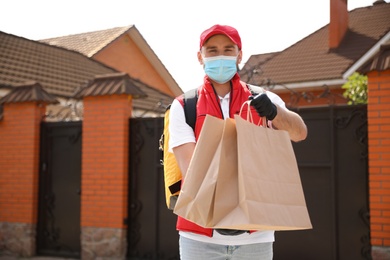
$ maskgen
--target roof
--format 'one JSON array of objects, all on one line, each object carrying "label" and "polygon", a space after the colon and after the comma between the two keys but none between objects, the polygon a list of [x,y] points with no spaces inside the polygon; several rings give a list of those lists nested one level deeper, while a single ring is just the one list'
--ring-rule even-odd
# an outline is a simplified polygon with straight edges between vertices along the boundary
[{"label": "roof", "polygon": [[[252,78],[254,73],[255,74],[262,74],[262,66],[280,52],[272,52],[274,53],[269,53],[254,55],[250,56],[244,67],[240,72],[240,76],[243,78]],[[250,68],[251,69],[246,69],[246,68]]]},{"label": "roof", "polygon": [[46,92],[39,83],[35,82],[28,82],[30,83],[13,88],[11,92],[7,95],[2,98],[0,98],[0,104],[7,103],[27,102],[32,101],[39,101],[46,102],[50,104],[54,104],[58,102],[54,96]]},{"label": "roof", "polygon": [[125,94],[132,95],[136,98],[144,98],[148,96],[144,92],[140,90],[140,86],[142,88],[144,84],[131,78],[125,73],[116,73],[112,74],[97,76],[87,86],[83,88],[77,93],[75,95],[76,98],[80,99],[86,96],[114,95],[115,94]]},{"label": "roof", "polygon": [[[365,56],[368,52],[374,48],[379,49],[378,42],[390,40],[390,4],[380,1],[380,4],[375,4],[371,6],[355,9],[349,12],[349,27],[342,42],[337,49],[328,49],[328,42],[329,24],[323,27],[286,49],[267,57],[268,59],[265,63],[263,54],[251,56],[240,72],[243,80],[255,85],[263,85],[270,81],[274,84],[293,85],[298,83],[311,82],[318,82],[345,79],[349,76],[345,74]],[[256,73],[253,73],[253,69],[256,69]]]},{"label": "roof", "polygon": [[378,54],[377,54],[363,66],[357,71],[361,73],[365,74],[371,71],[381,71],[390,70],[390,43],[388,44],[382,45]]},{"label": "roof", "polygon": [[[56,97],[69,98],[74,98],[76,93],[99,75],[107,75],[120,72],[95,60],[89,58],[77,52],[60,47],[54,46],[6,33],[0,31],[0,89],[12,89],[20,85],[25,85],[32,81],[40,84],[44,91]],[[165,113],[165,107],[172,102],[173,98],[139,81],[129,77],[141,92],[146,94],[147,98],[133,99],[133,110],[139,109],[161,113]]]},{"label": "roof", "polygon": [[39,82],[46,91],[54,95],[61,97],[71,97],[79,87],[85,84],[96,75],[116,72],[117,71],[99,62],[92,60],[77,52],[57,47],[9,34],[0,31],[0,87],[12,87],[16,85],[24,84],[27,81],[32,81]]},{"label": "roof", "polygon": [[92,57],[98,52],[129,30],[133,26],[127,26],[125,27],[118,27],[110,29],[103,30],[83,33],[71,35],[52,38],[44,39],[39,41],[52,45],[62,47],[67,49],[76,51],[81,53],[88,57]]},{"label": "roof", "polygon": [[111,43],[123,35],[128,34],[130,38],[134,41],[141,51],[154,67],[157,72],[162,77],[173,93],[177,96],[183,93],[182,89],[178,85],[161,61],[148,44],[134,25],[119,27],[108,29],[65,36],[39,40],[42,42],[52,45],[58,46],[79,52],[91,58],[108,46]]},{"label": "roof", "polygon": [[152,88],[140,81],[132,78],[127,73],[115,73],[111,74],[97,76],[89,83],[77,93],[76,92],[75,97],[80,99],[86,96],[112,95],[115,94],[128,94],[133,96],[133,108],[147,112],[154,112],[161,113],[165,112],[167,105],[172,102],[172,98],[167,95]]}]

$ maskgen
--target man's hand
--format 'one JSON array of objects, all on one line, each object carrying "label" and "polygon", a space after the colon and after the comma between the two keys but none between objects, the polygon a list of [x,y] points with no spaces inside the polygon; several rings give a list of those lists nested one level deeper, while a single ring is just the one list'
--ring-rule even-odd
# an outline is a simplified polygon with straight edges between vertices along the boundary
[{"label": "man's hand", "polygon": [[250,105],[254,107],[257,112],[261,117],[265,117],[269,120],[273,120],[276,117],[277,113],[277,109],[276,107],[268,97],[266,94],[262,93],[254,97],[252,96],[249,97],[249,100],[251,100]]}]

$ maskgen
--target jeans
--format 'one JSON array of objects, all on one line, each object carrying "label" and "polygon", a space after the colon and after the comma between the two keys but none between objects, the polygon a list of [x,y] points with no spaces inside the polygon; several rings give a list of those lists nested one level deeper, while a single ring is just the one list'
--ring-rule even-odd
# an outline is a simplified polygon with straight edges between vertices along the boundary
[{"label": "jeans", "polygon": [[245,260],[243,259],[250,260],[258,259],[261,260],[272,260],[273,256],[273,242],[233,246],[230,246],[215,244],[201,242],[180,236],[179,242],[180,256],[181,260]]}]

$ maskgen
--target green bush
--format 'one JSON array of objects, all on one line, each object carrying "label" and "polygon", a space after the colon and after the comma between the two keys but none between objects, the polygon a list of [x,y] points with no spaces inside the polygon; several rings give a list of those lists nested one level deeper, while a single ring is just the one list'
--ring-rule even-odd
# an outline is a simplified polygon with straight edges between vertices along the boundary
[{"label": "green bush", "polygon": [[343,96],[349,100],[348,103],[349,105],[358,104],[367,104],[367,81],[368,83],[367,79],[368,77],[355,72],[349,77],[347,82],[341,88],[346,90],[343,92]]}]

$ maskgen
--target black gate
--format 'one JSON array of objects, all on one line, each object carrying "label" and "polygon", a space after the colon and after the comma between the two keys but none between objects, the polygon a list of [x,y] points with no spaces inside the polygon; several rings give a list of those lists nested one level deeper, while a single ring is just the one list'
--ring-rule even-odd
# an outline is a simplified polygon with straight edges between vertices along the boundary
[{"label": "black gate", "polygon": [[[368,213],[368,192],[367,123],[366,106],[333,106],[318,108],[306,108],[298,111],[307,124],[309,133],[307,140],[293,144],[299,168],[307,205],[313,226],[313,230],[295,231],[277,231],[274,245],[274,260],[281,260],[331,260],[370,259],[370,243]],[[178,259],[178,236],[175,227],[176,216],[166,209],[162,168],[160,164],[161,153],[158,149],[158,142],[163,126],[163,118],[157,119],[132,119],[130,126],[131,131],[130,138],[129,235],[128,255],[130,259]]]},{"label": "black gate", "polygon": [[165,200],[163,173],[163,169],[160,160],[162,157],[162,152],[158,150],[159,139],[163,129],[163,118],[130,119],[130,154],[129,177],[129,197],[128,242],[128,259],[179,259],[178,252],[178,234],[175,228],[176,224],[176,216],[166,207]]},{"label": "black gate", "polygon": [[42,255],[73,257],[80,257],[80,215],[81,161],[81,122],[63,122],[59,123],[41,123],[41,130],[40,172],[39,188],[39,204],[37,234],[37,254]]},{"label": "black gate", "polygon": [[308,127],[308,138],[303,142],[293,144],[299,166],[301,178],[309,212],[313,226],[313,230],[301,231],[276,232],[276,241],[274,245],[275,260],[294,259],[310,260],[351,259],[370,259],[369,223],[368,218],[368,168],[367,123],[366,106],[349,106],[345,107],[333,107],[301,109],[299,113],[305,121]]}]

